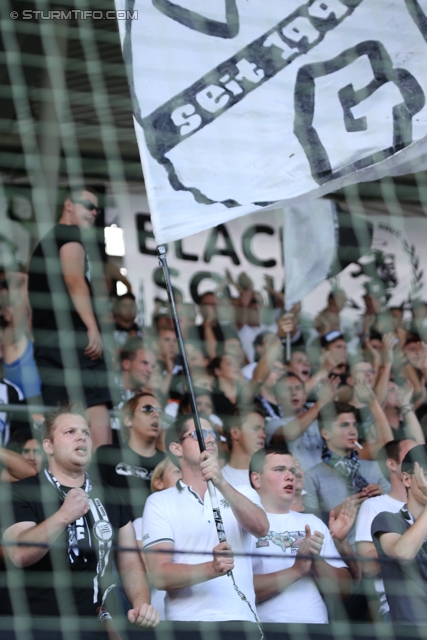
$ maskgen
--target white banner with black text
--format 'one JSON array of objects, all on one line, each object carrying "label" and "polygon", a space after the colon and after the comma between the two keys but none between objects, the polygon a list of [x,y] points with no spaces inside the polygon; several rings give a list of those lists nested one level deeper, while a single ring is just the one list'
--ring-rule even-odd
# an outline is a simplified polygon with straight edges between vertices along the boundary
[{"label": "white banner with black text", "polygon": [[178,239],[263,208],[294,204],[324,195],[346,185],[397,173],[418,171],[427,165],[427,0],[256,0],[115,0],[121,18],[118,22],[134,106],[134,119],[157,245]]}]

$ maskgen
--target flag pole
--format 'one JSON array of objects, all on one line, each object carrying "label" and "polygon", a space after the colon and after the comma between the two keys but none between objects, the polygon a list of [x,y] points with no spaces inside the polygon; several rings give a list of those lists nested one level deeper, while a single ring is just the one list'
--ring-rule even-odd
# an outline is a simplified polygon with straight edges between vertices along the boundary
[{"label": "flag pole", "polygon": [[[171,314],[180,354],[181,355],[186,384],[189,395],[191,409],[193,414],[200,451],[201,452],[205,451],[206,447],[201,425],[199,413],[197,408],[195,396],[183,338],[178,315],[171,282],[169,268],[167,263],[166,250],[164,245],[157,246],[159,264],[162,269],[167,292],[171,308]],[[207,482],[219,542],[226,542],[226,537],[223,523],[215,488],[212,482]]]},{"label": "flag pole", "polygon": [[[189,367],[174,297],[166,255],[166,249],[164,245],[157,246],[159,264],[162,269],[168,296],[171,307],[171,314],[177,339],[178,347],[182,360],[186,383],[190,399],[190,405],[192,409],[200,452],[206,451],[206,447],[199,416]],[[207,481],[207,485],[209,494],[218,538],[220,543],[227,541],[215,487],[211,481]],[[246,603],[253,615],[260,633],[260,640],[264,640],[264,634],[258,617],[250,602],[237,585],[234,578],[233,571],[228,571],[227,576],[231,578],[235,591],[242,601]]]},{"label": "flag pole", "polygon": [[291,334],[289,331],[286,335],[286,363],[289,364],[291,359]]},{"label": "flag pole", "polygon": [[[286,295],[287,288],[286,285],[286,274],[287,276],[286,267],[286,252],[285,248],[286,230],[286,220],[287,218],[285,209],[283,211],[283,224],[282,247],[282,257],[283,263],[285,270],[284,295],[283,306],[283,312],[286,314],[290,312],[287,310]],[[286,335],[285,352],[285,358],[286,364],[289,364],[291,359],[291,334],[289,331]]]}]

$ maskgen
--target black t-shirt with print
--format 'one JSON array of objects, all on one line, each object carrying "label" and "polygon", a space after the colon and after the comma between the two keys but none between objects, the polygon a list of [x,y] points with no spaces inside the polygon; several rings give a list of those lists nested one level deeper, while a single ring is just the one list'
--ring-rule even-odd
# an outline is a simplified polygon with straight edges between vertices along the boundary
[{"label": "black t-shirt with print", "polygon": [[266,413],[267,418],[272,419],[282,418],[283,414],[280,405],[273,403],[269,401],[261,395],[257,395],[254,399],[254,404]]},{"label": "black t-shirt with print", "polygon": [[133,519],[141,517],[145,502],[150,493],[150,482],[154,468],[164,459],[165,453],[157,449],[153,457],[142,457],[126,445],[119,446],[109,445],[103,445],[97,449],[92,463],[96,465],[101,481],[115,488],[120,495],[123,502],[131,508]]},{"label": "black t-shirt with print", "polygon": [[[8,579],[9,593],[4,589],[0,589],[0,615],[24,615],[53,616],[66,615],[95,616],[96,609],[101,603],[103,592],[113,582],[110,575],[113,552],[109,553],[107,566],[104,577],[97,584],[98,542],[95,533],[95,518],[91,509],[85,516],[88,527],[78,526],[83,522],[75,521],[79,552],[73,563],[69,562],[69,536],[67,528],[60,534],[45,556],[34,564],[21,571],[8,562]],[[40,475],[2,486],[0,518],[2,531],[18,522],[34,522],[38,525],[57,512],[62,503],[62,498],[57,488],[51,484],[42,470]],[[100,501],[106,512],[113,531],[112,545],[118,545],[118,530],[131,521],[130,511],[121,501],[116,491],[110,487],[94,484],[88,496],[95,502]],[[24,585],[24,590],[19,585],[21,578]],[[70,488],[62,487],[66,494]]]},{"label": "black t-shirt with print", "polygon": [[409,529],[410,524],[403,516],[401,510],[397,513],[383,512],[374,517],[371,527],[372,536],[378,555],[386,594],[390,609],[391,622],[411,624],[427,624],[427,543],[423,545],[413,561],[408,563],[400,563],[396,561],[391,561],[384,552],[379,541],[379,535],[383,533],[396,533],[402,535]]}]

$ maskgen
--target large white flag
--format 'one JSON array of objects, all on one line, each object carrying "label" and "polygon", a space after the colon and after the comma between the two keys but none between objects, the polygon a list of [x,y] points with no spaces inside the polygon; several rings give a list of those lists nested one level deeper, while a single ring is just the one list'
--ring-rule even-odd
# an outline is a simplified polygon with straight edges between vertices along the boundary
[{"label": "large white flag", "polygon": [[427,161],[427,0],[204,0],[116,0],[116,8],[123,11],[119,23],[134,105],[135,124],[156,240],[159,244],[188,235],[261,208],[295,204],[321,196],[347,184],[375,179],[382,176],[423,169]]}]

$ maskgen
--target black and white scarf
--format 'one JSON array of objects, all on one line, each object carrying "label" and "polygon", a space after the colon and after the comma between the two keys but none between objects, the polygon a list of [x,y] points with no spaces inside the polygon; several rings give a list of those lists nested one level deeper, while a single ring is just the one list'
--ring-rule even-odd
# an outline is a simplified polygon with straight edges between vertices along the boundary
[{"label": "black and white scarf", "polygon": [[278,403],[277,407],[278,413],[274,410],[274,406],[261,395],[256,395],[255,399],[263,408],[267,415],[267,419],[274,419],[283,418],[283,412],[282,408]]},{"label": "black and white scarf", "polygon": [[369,484],[364,477],[360,475],[359,471],[360,463],[359,457],[357,451],[353,450],[345,457],[341,457],[331,451],[325,446],[322,452],[322,460],[327,464],[333,468],[346,479],[349,490],[353,493],[358,493]]},{"label": "black and white scarf", "polygon": [[[99,592],[99,578],[103,577],[107,568],[112,545],[114,532],[106,511],[99,498],[90,498],[92,487],[89,476],[85,472],[85,481],[82,488],[89,497],[90,512],[83,517],[82,518],[85,534],[84,538],[88,547],[92,549],[94,545],[92,540],[96,538],[98,555],[98,561],[96,567],[96,575],[94,579],[94,584],[93,603],[98,602]],[[79,547],[77,533],[77,524],[74,522],[68,525],[68,557],[70,564],[85,563],[89,560],[84,553],[85,549]],[[63,501],[66,497],[67,493],[59,482],[47,468],[44,472],[47,479],[57,490]],[[91,528],[88,517],[90,513],[94,523]]]}]

